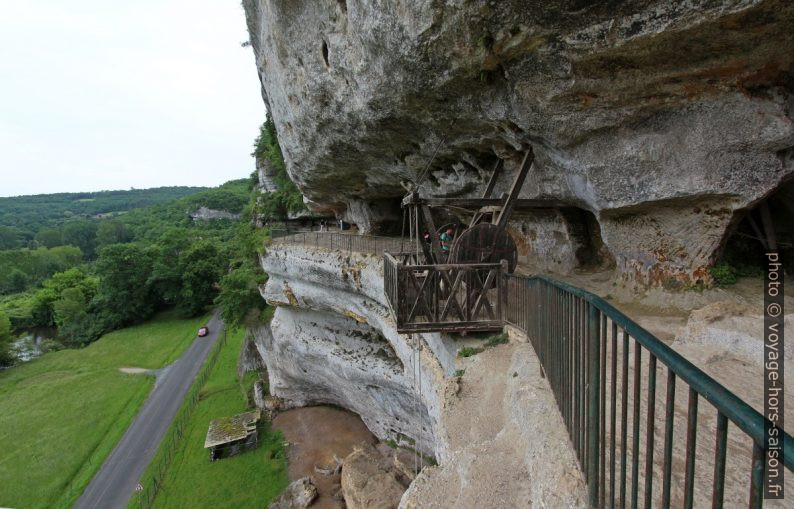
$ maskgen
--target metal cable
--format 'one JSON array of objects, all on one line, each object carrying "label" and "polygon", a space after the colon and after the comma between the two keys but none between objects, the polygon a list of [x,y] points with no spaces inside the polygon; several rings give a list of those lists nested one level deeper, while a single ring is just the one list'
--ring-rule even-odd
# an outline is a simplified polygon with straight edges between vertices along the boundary
[{"label": "metal cable", "polygon": [[437,145],[431,157],[428,161],[419,178],[415,183],[415,191],[421,185],[429,173],[429,169],[437,153],[440,148],[446,141],[446,136],[443,136]]}]

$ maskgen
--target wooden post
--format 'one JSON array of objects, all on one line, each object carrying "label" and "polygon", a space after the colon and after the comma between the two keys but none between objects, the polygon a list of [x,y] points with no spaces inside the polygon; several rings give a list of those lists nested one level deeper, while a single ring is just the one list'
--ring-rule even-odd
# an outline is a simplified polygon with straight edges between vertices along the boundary
[{"label": "wooden post", "polygon": [[[482,196],[483,200],[489,198],[494,188],[503,167],[504,160],[498,159],[488,182],[485,190]],[[480,211],[474,213],[469,227],[473,227],[482,217],[483,213]]]},{"label": "wooden post", "polygon": [[431,237],[431,241],[432,251],[437,263],[447,262],[443,258],[444,251],[442,250],[439,238],[429,207],[425,204],[421,204],[420,207],[422,211],[425,224]]},{"label": "wooden post", "polygon": [[776,237],[767,201],[763,201],[760,206],[760,210],[762,222],[767,241],[768,251],[777,251]]},{"label": "wooden post", "polygon": [[498,295],[497,300],[499,321],[505,322],[505,312],[507,304],[507,283],[506,279],[509,269],[509,264],[507,260],[502,259],[500,262],[501,267],[497,285],[498,291]]},{"label": "wooden post", "polygon": [[515,206],[515,202],[520,192],[529,170],[534,160],[534,153],[531,146],[524,158],[520,169],[514,181],[510,191],[503,204],[502,209],[495,224],[502,230],[505,228],[512,212]]}]

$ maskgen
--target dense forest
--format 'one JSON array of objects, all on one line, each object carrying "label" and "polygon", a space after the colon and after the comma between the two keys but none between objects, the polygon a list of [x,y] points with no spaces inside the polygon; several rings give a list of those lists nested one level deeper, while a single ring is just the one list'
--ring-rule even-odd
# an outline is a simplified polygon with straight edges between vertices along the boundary
[{"label": "dense forest", "polygon": [[[288,212],[303,208],[302,196],[287,176],[272,121],[267,120],[254,144],[254,157],[267,158],[277,170],[278,192],[260,194],[255,173],[248,178],[231,181],[213,189],[161,188],[149,196],[147,190],[125,192],[130,202],[117,201],[114,192],[47,195],[5,199],[0,204],[1,227],[18,229],[17,241],[0,246],[0,365],[12,364],[16,358],[12,348],[14,336],[31,329],[55,330],[57,340],[48,342],[48,348],[78,347],[92,342],[106,332],[144,321],[160,310],[172,309],[184,317],[200,315],[211,305],[219,305],[224,321],[233,326],[258,320],[266,305],[257,291],[266,278],[258,265],[257,254],[262,250],[268,230],[256,228],[254,220],[282,221]],[[241,214],[241,219],[194,220],[189,215],[201,206]],[[35,215],[36,206],[51,202],[61,212]],[[163,192],[182,194],[165,200]]]},{"label": "dense forest", "polygon": [[0,249],[27,247],[42,245],[49,247],[62,243],[69,244],[69,240],[63,241],[52,232],[67,223],[80,218],[97,218],[121,214],[125,212],[175,200],[205,190],[203,187],[180,187],[141,189],[76,193],[64,193],[11,197],[0,197]]}]

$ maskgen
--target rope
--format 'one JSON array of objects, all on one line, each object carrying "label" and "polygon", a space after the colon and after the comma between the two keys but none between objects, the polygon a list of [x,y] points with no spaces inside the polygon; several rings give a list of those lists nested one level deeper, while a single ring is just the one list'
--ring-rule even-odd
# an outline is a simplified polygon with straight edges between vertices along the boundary
[{"label": "rope", "polygon": [[419,187],[427,176],[429,172],[429,169],[438,151],[441,147],[446,141],[446,136],[443,136],[437,145],[431,157],[428,161],[419,178],[415,183],[415,190]]},{"label": "rope", "polygon": [[[413,383],[415,390],[417,387],[417,374],[418,356],[418,352],[415,345],[415,335],[411,334],[412,347],[413,353],[413,364],[412,368],[413,374]],[[414,444],[414,475],[416,476],[418,472],[418,462],[417,449],[418,433]],[[414,401],[414,406],[415,414],[419,417],[419,401],[417,397]]]},{"label": "rope", "polygon": [[415,244],[416,250],[416,256],[417,264],[419,259],[420,245],[419,243],[423,240],[420,235],[419,230],[419,216],[418,209],[411,207],[414,209],[413,212],[415,224],[414,230],[416,235],[416,240]]},{"label": "rope", "polygon": [[422,400],[422,390],[421,367],[421,353],[422,347],[421,340],[417,338],[416,348],[417,346],[417,363],[416,363],[418,374],[418,388],[419,418],[417,422],[417,437],[415,446],[417,458],[419,464],[415,473],[415,478],[419,473],[421,469],[421,459],[419,449],[419,443],[422,433],[422,420],[421,416]]}]

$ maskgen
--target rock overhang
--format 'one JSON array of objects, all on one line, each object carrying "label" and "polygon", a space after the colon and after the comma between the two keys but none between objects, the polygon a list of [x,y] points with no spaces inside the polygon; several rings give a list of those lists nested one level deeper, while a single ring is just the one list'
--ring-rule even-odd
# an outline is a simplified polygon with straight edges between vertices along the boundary
[{"label": "rock overhang", "polygon": [[[397,7],[365,1],[287,2],[247,0],[245,4],[260,76],[291,175],[311,203],[334,210],[371,231],[400,215],[383,213],[383,204],[395,208],[406,181],[416,180],[434,155],[421,191],[428,196],[475,196],[482,191],[496,157],[509,159],[508,170],[516,168],[521,152],[531,145],[536,152],[536,165],[522,192],[522,198],[552,197],[595,214],[603,233],[616,228],[610,217],[639,209],[654,220],[654,206],[678,201],[723,196],[719,209],[742,210],[769,193],[794,171],[786,156],[794,145],[792,78],[794,5],[774,0],[675,3],[577,2],[408,2]],[[680,262],[688,278],[711,261],[733,217],[692,234],[718,239]],[[605,244],[615,258],[633,258],[631,247],[619,242],[620,235],[606,235]],[[669,276],[678,277],[683,272],[671,268]],[[642,259],[661,246],[639,253]],[[674,240],[677,232],[662,232]]]}]

